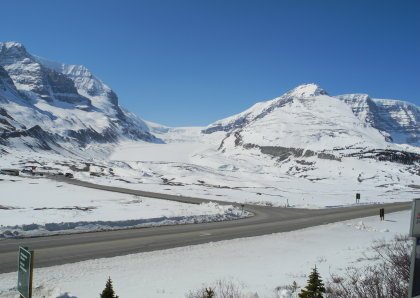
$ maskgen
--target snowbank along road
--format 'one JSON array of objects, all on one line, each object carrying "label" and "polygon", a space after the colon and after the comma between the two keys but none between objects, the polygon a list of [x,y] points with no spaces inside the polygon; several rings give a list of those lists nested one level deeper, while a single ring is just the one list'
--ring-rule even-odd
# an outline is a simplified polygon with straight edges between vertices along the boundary
[{"label": "snowbank along road", "polygon": [[[0,273],[16,271],[17,266],[17,253],[19,245],[29,247],[35,250],[35,267],[43,267],[68,263],[91,259],[123,255],[140,252],[151,251],[237,238],[255,236],[280,232],[284,232],[356,218],[379,214],[379,209],[384,207],[386,213],[410,209],[411,202],[369,205],[340,208],[318,209],[314,210],[308,209],[284,208],[249,205],[243,206],[247,211],[252,212],[254,216],[239,220],[213,223],[167,226],[148,228],[99,232],[20,239],[9,239],[0,241]],[[75,185],[109,191],[194,204],[199,204],[208,200],[196,198],[148,192],[116,187],[99,185],[72,179],[60,178],[54,178]],[[223,204],[233,204],[226,202],[219,202]]]}]

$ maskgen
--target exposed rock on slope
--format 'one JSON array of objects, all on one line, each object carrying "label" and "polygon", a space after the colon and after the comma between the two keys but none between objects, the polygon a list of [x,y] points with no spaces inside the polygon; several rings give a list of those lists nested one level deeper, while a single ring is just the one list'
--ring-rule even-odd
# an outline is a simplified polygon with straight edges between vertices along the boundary
[{"label": "exposed rock on slope", "polygon": [[410,144],[416,146],[420,146],[420,109],[413,104],[398,100],[372,99],[366,94],[349,94],[337,96],[337,98],[347,103],[352,109],[354,114],[363,121],[373,126],[386,136],[388,141],[403,144]]},{"label": "exposed rock on slope", "polygon": [[[110,143],[125,139],[142,140],[156,142],[161,141],[151,134],[147,125],[140,119],[134,115],[123,110],[118,103],[118,98],[115,92],[92,74],[88,69],[83,66],[67,65],[53,62],[31,55],[22,44],[14,42],[0,43],[0,99],[2,111],[0,115],[0,137],[3,143],[10,143],[12,138],[14,143],[20,143],[27,147],[46,149],[49,142],[58,147],[62,143],[78,146],[85,146],[93,142]],[[40,140],[41,134],[32,131],[44,131]],[[41,140],[45,145],[39,146]]]}]

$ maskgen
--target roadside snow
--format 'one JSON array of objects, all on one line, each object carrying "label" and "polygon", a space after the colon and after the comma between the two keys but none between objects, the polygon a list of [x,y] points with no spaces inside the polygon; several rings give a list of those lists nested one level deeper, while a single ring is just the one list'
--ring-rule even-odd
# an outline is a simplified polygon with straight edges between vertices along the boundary
[{"label": "roadside snow", "polygon": [[193,222],[202,222],[226,220],[242,217],[242,212],[230,206],[222,206],[216,203],[210,203],[195,205],[148,198],[84,188],[40,178],[38,179],[0,175],[0,237],[25,236],[43,235],[57,233],[67,233],[91,230],[116,229],[137,226],[149,226],[169,224],[179,224]]},{"label": "roadside snow", "polygon": [[[42,297],[57,297],[66,293],[67,297],[96,297],[104,286],[106,280],[110,275],[114,283],[114,288],[119,296],[124,298],[137,297],[182,297],[190,290],[194,290],[220,279],[227,279],[243,286],[245,292],[258,292],[259,297],[278,297],[275,288],[279,286],[290,284],[295,281],[300,285],[305,284],[309,271],[316,265],[324,279],[328,278],[330,273],[338,273],[347,266],[360,264],[369,248],[374,240],[391,240],[396,234],[407,234],[409,227],[409,211],[386,214],[386,220],[381,222],[378,217],[370,217],[315,227],[292,232],[225,241],[111,258],[94,260],[52,267],[36,269],[34,283]],[[17,273],[0,274],[0,297],[17,297],[15,290]]]}]

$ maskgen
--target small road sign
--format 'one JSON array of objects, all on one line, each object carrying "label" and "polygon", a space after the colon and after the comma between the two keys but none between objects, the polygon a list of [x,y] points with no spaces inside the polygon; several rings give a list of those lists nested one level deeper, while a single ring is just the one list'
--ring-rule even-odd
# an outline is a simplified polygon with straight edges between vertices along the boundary
[{"label": "small road sign", "polygon": [[359,203],[360,201],[360,193],[356,193],[356,203]]},{"label": "small road sign", "polygon": [[33,266],[33,258],[34,254],[33,251],[29,251],[28,248],[20,247],[19,248],[18,271],[18,290],[22,298],[32,298],[32,288]]}]

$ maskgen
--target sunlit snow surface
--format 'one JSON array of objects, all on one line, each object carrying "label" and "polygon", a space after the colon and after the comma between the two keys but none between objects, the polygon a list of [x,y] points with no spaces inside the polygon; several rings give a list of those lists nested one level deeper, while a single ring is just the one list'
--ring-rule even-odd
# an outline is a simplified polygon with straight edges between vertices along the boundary
[{"label": "sunlit snow surface", "polygon": [[[406,201],[420,196],[419,190],[413,185],[420,185],[419,164],[410,165],[349,155],[376,149],[420,153],[419,147],[387,142],[384,136],[365,121],[366,115],[356,114],[345,101],[330,96],[315,83],[300,86],[273,100],[259,103],[241,113],[216,122],[205,128],[170,128],[147,122],[152,132],[167,144],[156,144],[132,142],[118,144],[110,157],[110,162],[120,162],[116,173],[128,182],[116,181],[115,177],[105,175],[99,178],[92,178],[80,174],[78,178],[105,184],[115,184],[137,188],[220,200],[282,206],[288,205],[296,207],[319,208],[354,204],[356,192],[361,194],[361,203],[372,203]],[[277,146],[276,148],[293,148],[314,153],[306,156],[291,156],[282,159],[261,153],[260,146]],[[320,152],[332,155],[337,161],[318,157]],[[203,129],[213,133],[202,134]]]},{"label": "sunlit snow surface", "polygon": [[[259,297],[277,298],[276,287],[291,284],[294,280],[301,286],[306,283],[308,273],[316,265],[325,282],[332,273],[342,274],[345,267],[362,265],[373,261],[367,259],[374,240],[391,240],[395,235],[408,233],[410,212],[405,211],[386,215],[385,221],[381,221],[376,216],[320,226],[298,231],[191,246],[105,259],[101,259],[45,268],[35,269],[34,278],[35,293],[40,297],[52,298],[59,297],[74,297],[83,298],[96,297],[104,287],[106,279],[111,275],[116,293],[121,297],[131,298],[144,297],[153,298],[182,297],[190,290],[194,290],[210,284],[219,279],[233,280],[245,293],[258,293]],[[0,274],[0,297],[17,297],[15,290],[17,273]]]},{"label": "sunlit snow surface", "polygon": [[[125,169],[119,169],[118,174],[133,183],[124,183],[108,176],[97,178],[86,177],[80,174],[80,178],[104,184],[116,184],[127,187],[215,199],[220,200],[283,206],[287,204],[297,207],[318,208],[322,207],[348,205],[355,203],[355,193],[361,193],[361,203],[372,203],[402,201],[410,200],[420,196],[420,191],[409,185],[420,185],[420,176],[412,174],[413,166],[387,162],[381,162],[371,159],[344,158],[340,161],[320,159],[314,156],[302,159],[292,159],[281,162],[256,150],[249,150],[241,148],[235,148],[222,154],[217,150],[224,133],[216,133],[204,136],[200,134],[198,128],[184,128],[180,130],[174,129],[167,135],[178,136],[175,140],[166,140],[169,144],[153,144],[125,143],[118,146],[109,159],[116,161],[124,161],[127,166]],[[171,184],[162,184],[162,178]],[[157,135],[164,139],[166,134]],[[298,162],[303,159],[307,165]]]},{"label": "sunlit snow surface", "polygon": [[0,204],[0,239],[16,236],[24,236],[47,235],[62,233],[70,233],[86,231],[162,225],[226,220],[240,218],[243,212],[230,206],[221,206],[216,203],[205,203],[198,205],[194,205],[103,191],[79,187],[42,178],[31,178],[0,176],[1,199]]},{"label": "sunlit snow surface", "polygon": [[[288,204],[293,207],[319,208],[355,204],[355,193],[361,193],[361,203],[370,203],[407,201],[420,196],[420,191],[411,185],[420,185],[420,176],[415,174],[418,170],[413,166],[393,162],[343,157],[340,161],[321,159],[316,157],[292,158],[281,162],[256,150],[249,150],[238,147],[222,153],[218,149],[224,134],[220,132],[209,135],[202,135],[199,128],[172,129],[170,133],[154,134],[166,140],[167,144],[154,144],[143,142],[127,142],[112,146],[103,146],[104,153],[113,152],[108,159],[69,159],[65,157],[50,154],[23,151],[13,155],[3,155],[2,160],[2,167],[16,167],[21,168],[36,161],[39,168],[51,168],[50,172],[73,172],[75,178],[95,183],[163,193],[198,197],[207,199],[283,206]],[[90,171],[82,170],[88,162],[92,163]]]}]

